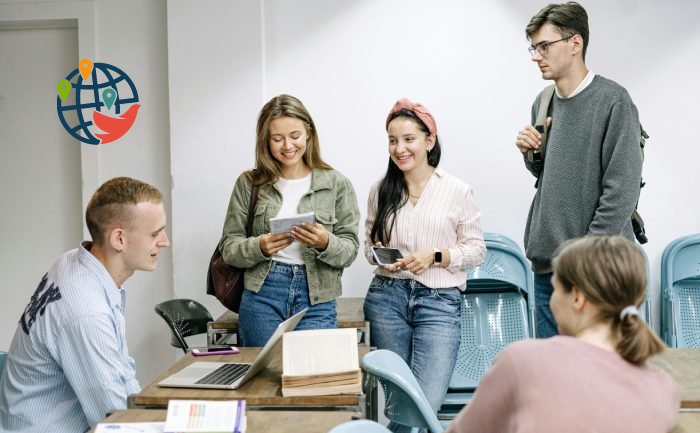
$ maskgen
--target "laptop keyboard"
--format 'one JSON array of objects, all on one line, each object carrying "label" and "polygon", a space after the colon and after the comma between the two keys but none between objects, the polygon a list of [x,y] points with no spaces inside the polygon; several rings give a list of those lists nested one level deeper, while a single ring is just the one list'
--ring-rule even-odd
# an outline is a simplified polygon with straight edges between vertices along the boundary
[{"label": "laptop keyboard", "polygon": [[230,385],[243,376],[244,376],[251,366],[251,364],[225,364],[210,373],[196,382],[196,384],[219,385]]}]

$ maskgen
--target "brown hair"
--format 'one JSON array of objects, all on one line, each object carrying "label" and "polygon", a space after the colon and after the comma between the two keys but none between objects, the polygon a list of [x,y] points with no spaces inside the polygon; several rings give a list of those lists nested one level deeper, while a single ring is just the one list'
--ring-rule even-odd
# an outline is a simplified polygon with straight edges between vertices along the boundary
[{"label": "brown hair", "polygon": [[94,244],[103,245],[107,228],[111,225],[119,225],[125,227],[131,227],[131,211],[130,206],[143,202],[161,203],[163,199],[161,192],[149,184],[127,177],[118,177],[110,180],[101,185],[93,195],[88,204],[85,215],[86,223]]},{"label": "brown hair", "polygon": [[563,4],[550,4],[539,11],[536,15],[532,17],[526,28],[526,36],[528,40],[544,25],[548,23],[557,28],[560,35],[564,38],[570,37],[576,34],[580,35],[583,40],[583,48],[582,55],[584,62],[589,41],[589,36],[588,17],[584,8],[576,2],[571,1]]},{"label": "brown hair", "polygon": [[664,350],[665,345],[644,321],[638,315],[628,314],[621,318],[621,310],[631,305],[638,307],[644,300],[647,281],[645,259],[643,252],[632,242],[620,236],[588,236],[565,244],[554,258],[552,263],[554,272],[566,292],[570,292],[574,286],[584,294],[588,300],[599,309],[599,321],[609,323],[617,342],[616,351],[626,360],[634,364],[641,364],[649,357]]},{"label": "brown hair", "polygon": [[300,100],[290,95],[283,94],[273,98],[264,105],[259,114],[256,131],[256,161],[255,170],[249,174],[254,184],[258,185],[276,182],[281,175],[280,163],[272,155],[269,148],[270,133],[269,128],[272,120],[283,117],[290,117],[298,119],[303,122],[307,135],[307,148],[301,160],[311,169],[317,168],[329,170],[333,168],[321,159],[319,141],[317,131],[311,116]]}]

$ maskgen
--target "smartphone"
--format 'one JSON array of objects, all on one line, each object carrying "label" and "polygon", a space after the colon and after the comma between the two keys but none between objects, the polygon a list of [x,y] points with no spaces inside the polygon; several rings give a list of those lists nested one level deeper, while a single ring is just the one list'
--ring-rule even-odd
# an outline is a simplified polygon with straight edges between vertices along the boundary
[{"label": "smartphone", "polygon": [[372,252],[376,262],[380,265],[389,265],[394,263],[399,259],[403,258],[402,254],[399,249],[393,248],[376,247],[372,247]]},{"label": "smartphone", "polygon": [[237,348],[232,346],[220,345],[213,346],[200,348],[193,348],[191,353],[195,356],[220,355],[231,354],[236,354],[241,351]]}]

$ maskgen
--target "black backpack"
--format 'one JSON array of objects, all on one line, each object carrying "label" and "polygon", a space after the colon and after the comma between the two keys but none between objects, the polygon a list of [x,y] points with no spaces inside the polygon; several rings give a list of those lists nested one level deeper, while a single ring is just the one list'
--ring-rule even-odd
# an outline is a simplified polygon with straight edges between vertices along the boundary
[{"label": "black backpack", "polygon": [[[550,85],[545,88],[543,92],[538,110],[536,121],[534,126],[541,135],[541,143],[538,149],[532,149],[528,150],[527,154],[528,162],[534,164],[540,174],[544,164],[548,130],[546,122],[549,106],[554,95],[555,85]],[[631,216],[631,221],[635,237],[640,244],[644,244],[649,241],[645,233],[644,221],[637,210],[638,202]],[[646,141],[649,137],[646,132],[640,124],[640,149],[642,157],[642,162],[644,159],[644,149]],[[644,179],[640,179],[640,191],[645,185]],[[537,188],[539,183],[539,175],[534,187]]]}]

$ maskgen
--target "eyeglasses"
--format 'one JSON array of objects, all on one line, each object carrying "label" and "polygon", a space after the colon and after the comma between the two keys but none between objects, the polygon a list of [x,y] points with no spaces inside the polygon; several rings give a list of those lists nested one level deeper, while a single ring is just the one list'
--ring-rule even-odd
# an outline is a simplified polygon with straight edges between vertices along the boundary
[{"label": "eyeglasses", "polygon": [[575,35],[570,35],[572,36],[565,37],[561,39],[550,42],[547,41],[541,42],[533,46],[528,47],[528,51],[530,52],[531,56],[534,56],[536,50],[542,57],[547,53],[550,46],[558,42],[567,40],[573,37]]}]

